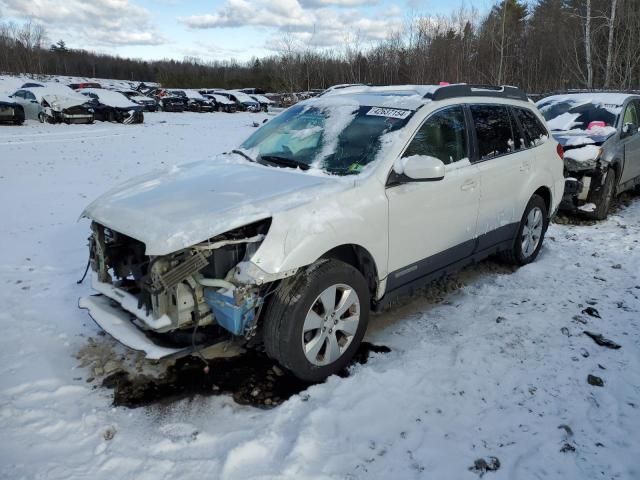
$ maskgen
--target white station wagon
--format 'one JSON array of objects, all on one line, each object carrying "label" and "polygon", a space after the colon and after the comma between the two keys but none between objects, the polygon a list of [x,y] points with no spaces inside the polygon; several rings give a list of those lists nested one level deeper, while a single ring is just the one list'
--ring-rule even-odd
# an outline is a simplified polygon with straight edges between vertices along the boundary
[{"label": "white station wagon", "polygon": [[438,86],[349,87],[295,105],[260,127],[240,147],[215,159],[176,166],[167,171],[134,179],[98,198],[82,214],[92,220],[90,246],[93,288],[100,294],[79,300],[101,327],[129,347],[142,351],[150,358],[192,354],[204,348],[224,354],[230,347],[263,344],[267,354],[301,379],[316,382],[346,367],[364,335],[371,310],[378,310],[393,299],[468,264],[496,254],[519,266],[533,261],[540,251],[548,222],[562,198],[564,185],[562,150],[548,133],[542,117],[523,92],[514,87]]}]

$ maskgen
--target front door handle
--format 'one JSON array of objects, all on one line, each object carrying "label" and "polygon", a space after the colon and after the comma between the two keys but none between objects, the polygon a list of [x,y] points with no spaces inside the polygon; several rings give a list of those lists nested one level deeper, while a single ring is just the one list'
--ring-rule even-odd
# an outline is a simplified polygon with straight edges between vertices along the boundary
[{"label": "front door handle", "polygon": [[475,189],[476,185],[477,187],[477,182],[473,180],[468,180],[462,184],[460,188],[463,191],[469,191]]}]

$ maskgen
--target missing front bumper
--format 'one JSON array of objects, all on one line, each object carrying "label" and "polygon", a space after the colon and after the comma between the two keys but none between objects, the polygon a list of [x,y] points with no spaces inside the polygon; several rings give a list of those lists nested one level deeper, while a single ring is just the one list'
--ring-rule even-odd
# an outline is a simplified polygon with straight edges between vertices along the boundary
[{"label": "missing front bumper", "polygon": [[132,350],[140,352],[149,360],[174,359],[197,353],[199,357],[208,359],[232,357],[240,354],[245,351],[242,345],[235,339],[222,339],[218,337],[212,341],[183,347],[172,347],[160,344],[159,335],[144,331],[133,322],[133,316],[124,310],[115,301],[104,295],[98,294],[79,299],[79,308],[87,310],[89,315],[99,327],[121,344]]},{"label": "missing front bumper", "polygon": [[158,345],[138,327],[132,322],[131,315],[118,306],[114,306],[114,301],[103,294],[79,298],[79,308],[87,310],[91,318],[107,333],[120,343],[129,348],[144,353],[146,358],[154,360],[170,357],[178,357],[186,355],[193,351],[192,347],[180,348],[171,348]]}]

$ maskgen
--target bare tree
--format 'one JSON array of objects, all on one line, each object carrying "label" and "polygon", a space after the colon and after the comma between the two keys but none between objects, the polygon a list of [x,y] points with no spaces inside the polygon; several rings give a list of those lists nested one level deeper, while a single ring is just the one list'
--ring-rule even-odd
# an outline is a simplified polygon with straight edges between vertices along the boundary
[{"label": "bare tree", "polygon": [[593,88],[593,63],[591,45],[591,0],[586,0],[585,34],[584,36],[585,56],[587,72],[587,88]]},{"label": "bare tree", "polygon": [[617,0],[611,0],[611,12],[608,21],[608,27],[609,31],[608,33],[607,54],[605,72],[605,76],[604,87],[609,88],[611,79],[612,61],[613,51],[614,31],[616,14]]}]

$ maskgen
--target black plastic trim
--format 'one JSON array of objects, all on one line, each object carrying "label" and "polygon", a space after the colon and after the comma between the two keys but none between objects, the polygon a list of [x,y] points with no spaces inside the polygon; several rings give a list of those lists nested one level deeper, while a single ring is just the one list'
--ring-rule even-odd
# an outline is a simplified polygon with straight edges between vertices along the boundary
[{"label": "black plastic trim", "polygon": [[429,99],[436,101],[460,97],[486,97],[505,98],[526,101],[528,101],[527,94],[517,87],[509,86],[481,85],[479,84],[458,84],[454,85],[442,86],[435,91],[427,94],[423,97]]},{"label": "black plastic trim", "polygon": [[520,223],[516,222],[498,228],[474,239],[467,241],[434,255],[390,273],[387,278],[386,292],[382,299],[375,304],[374,310],[379,311],[399,297],[412,294],[418,289],[430,282],[455,272],[473,263],[477,263],[492,255],[512,248]]}]

